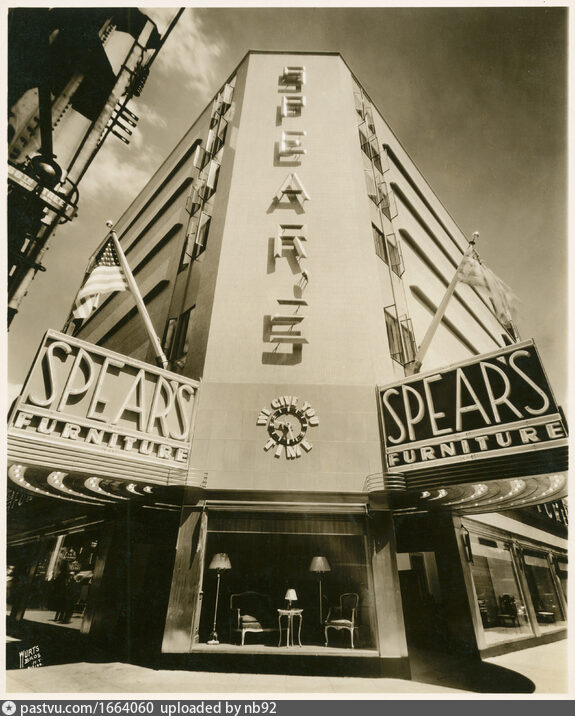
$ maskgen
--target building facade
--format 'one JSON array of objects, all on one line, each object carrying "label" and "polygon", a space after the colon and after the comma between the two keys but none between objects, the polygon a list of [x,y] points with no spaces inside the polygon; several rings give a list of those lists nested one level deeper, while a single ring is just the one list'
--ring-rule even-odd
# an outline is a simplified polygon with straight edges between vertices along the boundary
[{"label": "building facade", "polygon": [[[531,496],[502,479],[468,511],[448,490],[420,491],[417,502],[401,502],[402,480],[385,466],[379,388],[404,378],[468,243],[339,54],[249,52],[115,227],[173,372],[197,383],[187,480],[182,484],[163,483],[161,497],[152,504],[143,492],[161,489],[144,480],[110,479],[99,483],[103,502],[91,510],[76,503],[69,533],[54,529],[42,555],[44,567],[27,582],[50,579],[64,547],[92,554],[81,631],[112,642],[121,628],[142,638],[138,625],[154,622],[147,636],[163,654],[218,659],[264,658],[326,660],[335,668],[408,677],[410,644],[486,656],[565,635],[567,573],[565,479],[558,471],[533,478]],[[490,304],[471,286],[459,285],[423,363],[424,373],[514,344],[519,340],[512,326],[500,324]],[[112,293],[89,319],[74,328],[74,337],[151,364],[155,357],[129,293]],[[87,473],[70,471],[65,475],[78,500],[98,497],[86,484]],[[152,609],[135,606],[152,581],[155,585]],[[118,591],[126,573],[133,575],[130,593],[120,599]],[[19,528],[14,545],[23,551],[30,538]],[[66,498],[53,484],[44,490]],[[141,410],[136,398],[126,409]]]}]

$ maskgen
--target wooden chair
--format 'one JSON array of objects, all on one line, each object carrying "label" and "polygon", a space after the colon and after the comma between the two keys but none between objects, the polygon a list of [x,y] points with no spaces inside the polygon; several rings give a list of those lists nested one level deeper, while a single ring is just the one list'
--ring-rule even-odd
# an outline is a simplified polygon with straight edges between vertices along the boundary
[{"label": "wooden chair", "polygon": [[232,594],[230,598],[231,622],[231,630],[241,635],[241,646],[245,645],[245,637],[248,632],[257,633],[276,632],[277,628],[275,622],[275,614],[271,606],[271,601],[269,595],[253,591],[247,591],[240,593]]},{"label": "wooden chair", "polygon": [[507,594],[505,594],[499,597],[499,608],[498,619],[503,626],[506,626],[508,622],[512,626],[519,626],[519,620],[517,607],[514,596]]},{"label": "wooden chair", "polygon": [[356,619],[359,597],[357,593],[342,593],[339,599],[339,605],[335,607],[330,607],[324,624],[325,628],[325,646],[328,646],[328,629],[347,630],[350,632],[351,642],[351,648],[354,648],[354,631],[358,629],[358,625],[356,623]]}]

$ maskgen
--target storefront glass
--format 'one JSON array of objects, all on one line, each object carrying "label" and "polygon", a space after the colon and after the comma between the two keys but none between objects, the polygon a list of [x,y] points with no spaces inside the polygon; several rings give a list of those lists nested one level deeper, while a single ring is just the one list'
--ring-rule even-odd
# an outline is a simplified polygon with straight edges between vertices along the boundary
[{"label": "storefront glass", "polygon": [[544,553],[525,549],[523,554],[525,569],[525,573],[531,598],[540,630],[544,632],[565,626],[565,620],[547,557]]},{"label": "storefront glass", "polygon": [[471,535],[471,544],[473,559],[471,566],[476,595],[486,640],[488,645],[532,635],[533,631],[530,625],[525,604],[515,570],[510,545],[502,541]]},{"label": "storefront glass", "polygon": [[[217,628],[220,643],[244,644],[244,648],[277,647],[280,640],[280,610],[288,610],[290,605],[286,599],[287,590],[293,590],[291,609],[300,611],[293,623],[295,644],[301,639],[302,645],[322,647],[325,642],[324,624],[327,618],[344,620],[353,627],[354,647],[375,648],[373,624],[373,595],[368,568],[364,518],[293,515],[257,515],[235,516],[209,512],[203,582],[203,594],[199,641],[204,644],[210,639],[213,626],[217,572],[212,561],[215,555],[227,555],[230,568],[221,572]],[[328,629],[329,646],[349,649],[351,642],[351,629]],[[281,617],[281,644],[285,646],[287,617]]]},{"label": "storefront glass", "polygon": [[568,566],[567,559],[563,557],[555,557],[556,572],[562,589],[564,599],[567,603],[568,597]]},{"label": "storefront glass", "polygon": [[92,580],[99,540],[98,532],[87,531],[64,535],[60,535],[47,538],[37,548],[35,554],[29,554],[29,561],[21,566],[22,572],[26,574],[27,585],[22,590],[24,618],[31,621],[55,623],[70,628],[80,629]]}]

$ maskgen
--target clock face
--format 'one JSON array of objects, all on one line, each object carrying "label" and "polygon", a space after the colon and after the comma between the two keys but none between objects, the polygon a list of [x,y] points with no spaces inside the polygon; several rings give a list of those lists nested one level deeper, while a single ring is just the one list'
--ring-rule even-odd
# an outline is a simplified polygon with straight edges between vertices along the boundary
[{"label": "clock face", "polygon": [[300,442],[304,437],[306,433],[308,425],[308,421],[303,411],[295,406],[284,406],[275,410],[270,417],[268,424],[268,433],[274,439],[276,443],[284,445],[294,445]]},{"label": "clock face", "polygon": [[309,403],[305,402],[299,406],[299,399],[294,396],[281,396],[271,401],[271,409],[265,407],[261,410],[257,421],[258,425],[266,426],[269,437],[263,449],[267,451],[274,448],[274,456],[279,459],[284,453],[287,459],[301,458],[302,450],[309,452],[313,446],[307,438],[308,428],[319,425],[319,420],[314,410]]}]

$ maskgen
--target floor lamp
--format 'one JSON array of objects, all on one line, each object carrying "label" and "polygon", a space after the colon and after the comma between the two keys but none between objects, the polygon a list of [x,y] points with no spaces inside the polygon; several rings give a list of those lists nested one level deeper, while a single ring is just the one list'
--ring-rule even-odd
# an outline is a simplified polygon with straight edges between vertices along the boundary
[{"label": "floor lamp", "polygon": [[309,571],[317,573],[319,582],[319,612],[320,624],[323,624],[322,586],[321,575],[332,570],[326,556],[314,556],[311,561],[309,568]]},{"label": "floor lamp", "polygon": [[216,553],[213,557],[209,565],[208,569],[217,571],[217,585],[214,611],[213,630],[207,643],[211,645],[217,645],[219,642],[216,628],[217,624],[217,613],[219,594],[221,574],[223,571],[231,569],[231,563],[227,554],[225,553]]}]

